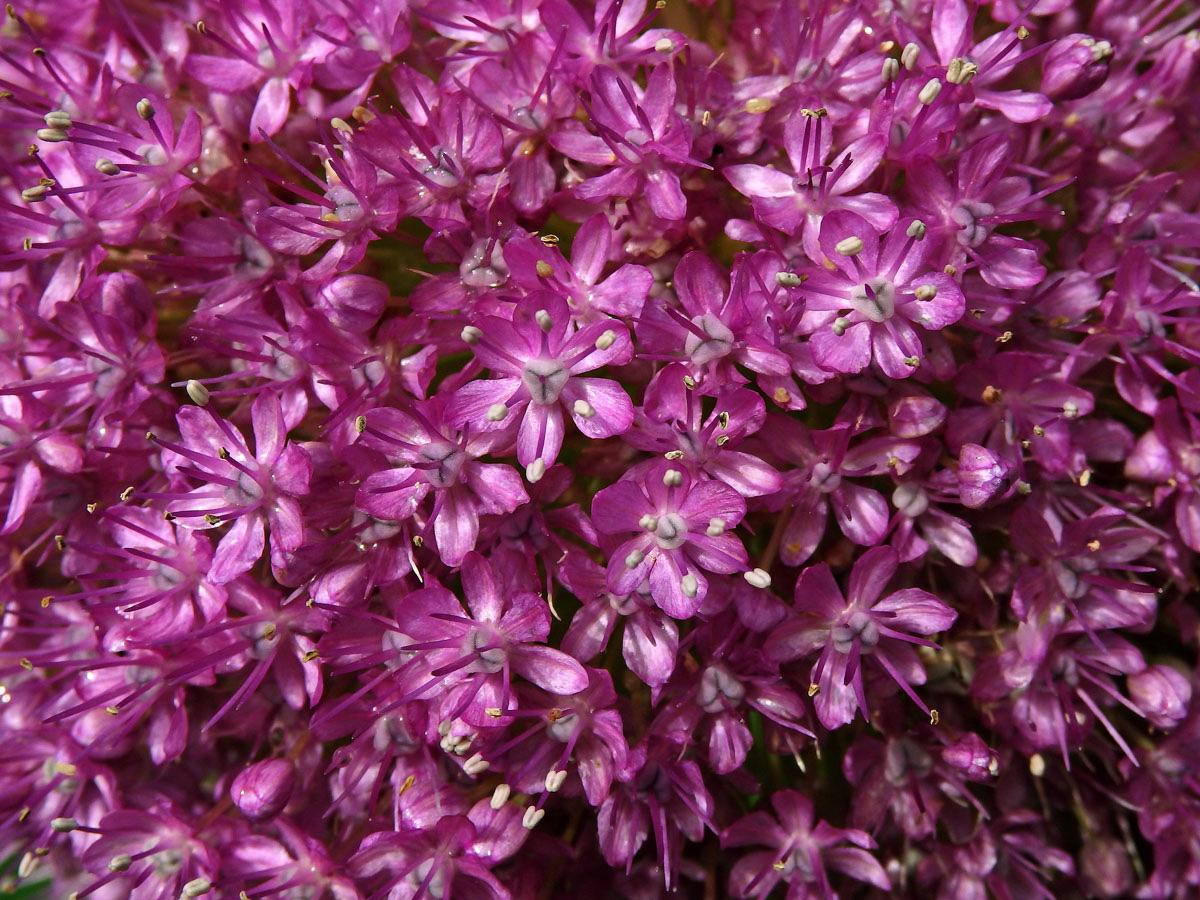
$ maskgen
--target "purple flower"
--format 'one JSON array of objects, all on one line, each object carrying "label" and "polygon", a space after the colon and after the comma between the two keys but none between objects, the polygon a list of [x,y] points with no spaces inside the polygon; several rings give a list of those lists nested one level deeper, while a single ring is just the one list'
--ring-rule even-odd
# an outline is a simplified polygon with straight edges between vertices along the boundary
[{"label": "purple flower", "polygon": [[[886,891],[891,890],[891,882],[882,866],[867,850],[875,848],[875,842],[867,833],[856,829],[839,829],[823,821],[814,822],[814,812],[811,800],[794,790],[777,791],[770,800],[775,816],[763,811],[752,812],[721,832],[722,847],[766,847],[747,853],[736,862],[730,876],[730,891],[738,898],[764,898],[781,882],[787,884],[787,896],[796,900],[836,900],[827,870],[832,869]],[[844,843],[854,846],[837,846]]]},{"label": "purple flower", "polygon": [[741,542],[732,532],[746,513],[745,499],[723,482],[698,480],[681,467],[666,461],[649,470],[638,480],[623,480],[596,493],[591,514],[598,530],[609,535],[636,532],[640,535],[624,541],[609,555],[608,585],[615,594],[630,594],[648,579],[654,602],[669,615],[679,619],[689,618],[697,612],[709,591],[709,581],[704,572],[731,574],[745,569],[747,557]]},{"label": "purple flower", "polygon": [[283,759],[271,759],[248,766],[236,776],[230,786],[230,796],[236,806],[249,818],[257,820],[273,818],[282,812],[292,795],[295,785],[295,768],[290,761]]},{"label": "purple flower", "polygon": [[911,645],[937,646],[921,635],[932,635],[951,627],[958,614],[933,595],[918,588],[906,588],[879,599],[900,564],[893,549],[881,546],[867,551],[855,564],[848,583],[848,600],[839,589],[827,564],[805,568],[796,584],[795,615],[772,631],[764,648],[769,658],[780,662],[801,658],[819,650],[820,654],[812,669],[810,682],[817,687],[814,703],[819,720],[829,729],[852,722],[858,709],[869,716],[862,669],[866,657],[873,658],[911,699],[928,715],[929,709],[910,686],[925,683],[926,673]]},{"label": "purple flower", "polygon": [[541,293],[525,298],[515,309],[511,322],[499,317],[486,317],[463,331],[480,362],[501,377],[467,383],[454,394],[448,414],[458,423],[480,429],[503,426],[511,415],[517,422],[517,458],[534,482],[556,461],[564,438],[563,408],[567,410],[578,429],[589,438],[605,438],[624,432],[633,421],[633,406],[625,392],[613,380],[578,377],[601,366],[627,363],[632,352],[626,328],[613,319],[594,322],[575,330],[567,304],[558,295]]},{"label": "purple flower", "polygon": [[250,569],[262,557],[266,525],[270,525],[271,565],[281,569],[287,566],[287,554],[303,544],[303,513],[296,498],[308,494],[313,462],[303,448],[289,441],[278,394],[264,390],[251,407],[256,450],[252,454],[240,432],[209,409],[192,406],[182,408],[177,416],[181,442],[156,441],[172,456],[175,471],[186,478],[204,483],[171,500],[168,510],[184,526],[196,528],[215,527],[233,519],[233,527],[220,539],[207,577],[215,584],[226,584]]},{"label": "purple flower", "polygon": [[884,374],[892,378],[908,378],[925,356],[923,339],[913,326],[935,331],[956,323],[966,310],[962,290],[949,274],[931,269],[925,223],[910,218],[900,222],[884,236],[869,221],[852,212],[838,211],[823,218],[819,248],[833,268],[814,271],[804,287],[808,310],[807,327],[816,363],[835,372],[858,373],[873,361]]}]

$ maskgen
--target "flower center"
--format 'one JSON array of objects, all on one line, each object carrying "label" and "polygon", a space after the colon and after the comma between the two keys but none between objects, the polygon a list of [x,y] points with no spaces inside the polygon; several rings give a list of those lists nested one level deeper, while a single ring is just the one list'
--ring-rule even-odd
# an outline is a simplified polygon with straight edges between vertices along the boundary
[{"label": "flower center", "polygon": [[696,699],[697,704],[707,713],[720,713],[729,706],[738,704],[745,697],[745,686],[721,666],[709,666],[703,673]]},{"label": "flower center", "polygon": [[929,499],[927,494],[920,485],[912,482],[906,482],[897,486],[892,497],[893,505],[908,518],[916,518],[926,512],[929,506]]},{"label": "flower center", "polygon": [[558,359],[534,359],[527,363],[522,374],[522,379],[533,401],[542,404],[552,404],[558,401],[560,394],[569,378],[569,374]]},{"label": "flower center", "polygon": [[688,525],[678,513],[668,513],[659,517],[654,533],[659,546],[664,549],[673,550],[683,545],[687,539]]},{"label": "flower center", "polygon": [[494,634],[489,631],[475,629],[470,634],[463,650],[464,655],[477,657],[476,662],[472,664],[472,670],[491,674],[502,671],[508,659],[503,648],[499,646],[495,646],[498,642]]},{"label": "flower center", "polygon": [[850,301],[852,307],[872,322],[882,322],[892,317],[895,309],[895,286],[887,279],[876,277],[858,286],[852,291]]},{"label": "flower center", "polygon": [[978,221],[980,218],[992,215],[996,211],[993,206],[983,202],[971,200],[964,200],[951,210],[950,218],[961,227],[958,236],[959,243],[969,247],[977,247],[985,241],[991,232],[991,227]]},{"label": "flower center", "polygon": [[426,468],[426,474],[429,481],[435,488],[446,488],[456,484],[466,460],[466,454],[454,445],[447,442],[437,442],[426,445],[421,451],[421,457],[435,464]]},{"label": "flower center", "polygon": [[720,358],[728,354],[732,348],[734,340],[734,334],[720,319],[710,313],[706,313],[692,318],[692,324],[698,327],[707,337],[703,338],[690,330],[685,341],[685,351],[695,364],[704,364]]},{"label": "flower center", "polygon": [[851,614],[845,622],[836,626],[832,630],[832,636],[834,643],[834,648],[837,652],[845,654],[850,652],[856,639],[859,643],[861,652],[865,654],[871,653],[879,640],[879,632],[878,627],[871,615],[865,611],[857,610]]}]

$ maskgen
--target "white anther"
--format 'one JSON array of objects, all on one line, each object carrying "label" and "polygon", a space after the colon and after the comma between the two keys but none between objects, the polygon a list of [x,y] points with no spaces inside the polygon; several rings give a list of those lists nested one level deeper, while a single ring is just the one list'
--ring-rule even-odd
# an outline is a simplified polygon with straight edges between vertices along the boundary
[{"label": "white anther", "polygon": [[1065,418],[1071,419],[1076,418],[1079,414],[1079,406],[1073,401],[1069,400],[1063,403],[1063,414]]},{"label": "white anther", "polygon": [[950,84],[967,84],[980,72],[978,65],[962,57],[957,57],[952,59],[948,65],[946,79]]},{"label": "white anther", "polygon": [[778,272],[775,276],[775,282],[779,285],[785,287],[797,287],[802,283],[802,279],[798,274],[789,272]]},{"label": "white anther", "polygon": [[70,115],[64,110],[59,109],[46,113],[44,117],[44,121],[47,127],[63,130],[69,129],[73,124]]},{"label": "white anther", "polygon": [[142,98],[136,105],[137,114],[144,120],[150,120],[156,115],[156,111],[151,101],[147,98]]},{"label": "white anther", "polygon": [[489,769],[490,763],[482,757],[480,753],[475,753],[463,764],[463,771],[467,774],[473,776],[481,774]]},{"label": "white anther", "polygon": [[523,816],[522,823],[523,827],[532,830],[545,817],[545,810],[531,806],[526,809]]},{"label": "white anther", "polygon": [[540,456],[526,467],[525,473],[527,481],[532,484],[536,483],[544,477],[546,470],[546,463]]},{"label": "white anther", "polygon": [[21,195],[22,200],[28,203],[40,202],[44,200],[46,195],[49,191],[49,187],[43,184],[39,184],[22,190]]},{"label": "white anther", "polygon": [[924,302],[933,300],[937,294],[937,288],[933,285],[920,285],[915,289],[914,293],[916,300]]},{"label": "white anther", "polygon": [[207,405],[210,399],[210,390],[202,383],[194,379],[188,381],[186,385],[186,391],[189,397],[196,405],[201,406]]},{"label": "white anther", "polygon": [[919,366],[920,362],[920,358],[917,356],[909,356],[903,358],[904,363],[911,368],[915,368]]},{"label": "white anther", "polygon": [[1045,774],[1046,768],[1046,763],[1044,758],[1040,753],[1036,753],[1029,757],[1029,769],[1031,774],[1036,778],[1040,778]]},{"label": "white anther", "polygon": [[78,823],[76,819],[69,817],[60,817],[51,820],[50,826],[53,831],[60,833],[68,833],[73,831],[78,827]]},{"label": "white anther", "polygon": [[644,561],[645,555],[641,551],[633,550],[626,557],[624,562],[627,568],[634,569]]},{"label": "white anther", "polygon": [[469,345],[476,345],[483,336],[482,330],[475,326],[469,325],[463,328],[460,335],[461,339]]},{"label": "white anther", "polygon": [[836,336],[843,336],[850,324],[849,319],[840,316],[835,319],[831,325],[831,329]]},{"label": "white anther", "polygon": [[746,101],[744,108],[746,112],[755,115],[762,114],[770,110],[774,104],[769,98],[753,98]]},{"label": "white anther", "polygon": [[614,330],[610,329],[605,331],[596,339],[595,344],[596,349],[601,350],[608,350],[615,342],[616,338],[616,334]]},{"label": "white anther", "polygon": [[96,170],[102,174],[110,176],[120,174],[121,170],[118,165],[114,163],[111,159],[104,157],[96,160],[95,165]]},{"label": "white anther", "polygon": [[899,74],[900,68],[900,61],[892,57],[884,58],[881,70],[881,80],[886,83],[896,80]]},{"label": "white anther", "polygon": [[110,859],[107,867],[112,872],[123,872],[128,870],[132,863],[132,857],[128,854],[118,854]]},{"label": "white anther", "polygon": [[212,886],[210,881],[202,877],[191,880],[182,887],[181,898],[194,898],[209,892]]},{"label": "white anther", "polygon": [[675,469],[668,469],[664,474],[662,480],[664,485],[668,487],[677,487],[681,485],[683,480],[682,472]]},{"label": "white anther", "polygon": [[490,805],[493,810],[500,810],[508,801],[511,795],[511,787],[506,783],[500,783],[494,790],[490,801]]},{"label": "white anther", "polygon": [[907,236],[918,240],[925,238],[927,230],[927,225],[922,220],[916,219],[909,224],[906,230]]},{"label": "white anther", "polygon": [[639,520],[639,526],[647,532],[655,532],[658,526],[658,518],[648,513],[642,516]]},{"label": "white anther", "polygon": [[705,533],[710,537],[716,537],[721,535],[725,532],[726,525],[725,521],[719,517],[713,517],[710,521]]},{"label": "white anther", "polygon": [[743,574],[743,577],[747,583],[756,588],[765,589],[770,587],[772,582],[770,574],[762,568],[756,568]]},{"label": "white anther", "polygon": [[918,95],[919,102],[925,105],[932,104],[941,92],[942,86],[942,82],[936,78],[931,78],[920,91]]},{"label": "white anther", "polygon": [[696,575],[692,573],[688,573],[682,577],[680,584],[681,589],[685,596],[692,598],[696,597],[699,588],[699,584]]},{"label": "white anther", "polygon": [[548,333],[553,328],[553,322],[551,317],[545,309],[541,309],[536,312],[534,317],[536,322],[541,330]]},{"label": "white anther", "polygon": [[864,242],[859,236],[852,236],[843,239],[836,244],[834,248],[836,252],[844,256],[854,256],[861,252],[864,248]]},{"label": "white anther", "polygon": [[677,450],[667,451],[664,455],[667,460],[675,460],[682,459],[685,455],[682,450],[676,449]]},{"label": "white anther", "polygon": [[900,60],[906,70],[911,71],[915,66],[918,60],[920,53],[920,48],[916,43],[909,42],[904,47],[901,53]]},{"label": "white anther", "polygon": [[496,718],[500,718],[503,714],[503,710],[500,708],[485,708],[485,712],[489,717]]},{"label": "white anther", "polygon": [[564,770],[552,770],[547,773],[545,780],[545,787],[548,792],[554,793],[561,789],[566,780],[568,773]]},{"label": "white anther", "polygon": [[575,414],[583,418],[588,419],[592,418],[595,414],[595,410],[589,402],[583,399],[577,399],[573,405],[573,410]]},{"label": "white anther", "polygon": [[58,128],[43,128],[36,131],[36,137],[41,141],[50,143],[63,142],[69,139],[66,132]]},{"label": "white anther", "polygon": [[675,43],[667,38],[661,38],[653,45],[656,52],[667,54],[672,53],[675,49]]},{"label": "white anther", "polygon": [[486,415],[487,421],[492,422],[498,422],[503,420],[508,414],[508,407],[502,403],[497,403],[490,406]]}]

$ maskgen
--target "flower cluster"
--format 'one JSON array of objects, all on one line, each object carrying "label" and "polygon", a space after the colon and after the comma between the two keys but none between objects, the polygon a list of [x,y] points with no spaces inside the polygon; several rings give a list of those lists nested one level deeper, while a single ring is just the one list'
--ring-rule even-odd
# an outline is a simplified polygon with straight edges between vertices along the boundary
[{"label": "flower cluster", "polygon": [[335,0],[21,0],[0,21],[0,886],[50,882],[55,895],[108,900],[517,900],[690,897],[1183,900],[1200,895],[1200,708],[1191,707],[1200,634],[1196,563],[1200,542],[1200,7],[1175,0],[913,0]]}]

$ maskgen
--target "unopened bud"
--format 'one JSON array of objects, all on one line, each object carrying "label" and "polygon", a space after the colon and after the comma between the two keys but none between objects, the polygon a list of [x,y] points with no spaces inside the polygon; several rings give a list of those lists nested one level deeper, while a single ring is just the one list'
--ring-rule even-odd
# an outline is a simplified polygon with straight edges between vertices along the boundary
[{"label": "unopened bud", "polygon": [[262,820],[274,818],[282,811],[291,798],[295,785],[295,768],[291,761],[280,758],[274,758],[250,764],[236,776],[230,787],[230,798],[247,819]]}]

